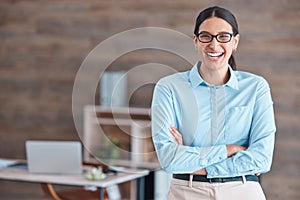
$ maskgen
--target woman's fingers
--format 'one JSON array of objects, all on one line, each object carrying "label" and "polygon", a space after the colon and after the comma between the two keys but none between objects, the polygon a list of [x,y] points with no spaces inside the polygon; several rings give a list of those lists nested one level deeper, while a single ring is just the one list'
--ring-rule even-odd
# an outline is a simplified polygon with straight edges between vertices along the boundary
[{"label": "woman's fingers", "polygon": [[174,138],[176,143],[180,145],[184,144],[183,143],[182,136],[180,132],[173,126],[172,125],[169,129],[170,133],[172,134]]},{"label": "woman's fingers", "polygon": [[172,127],[170,127],[170,131],[172,135],[176,138],[181,138],[181,134],[178,132],[176,128]]}]

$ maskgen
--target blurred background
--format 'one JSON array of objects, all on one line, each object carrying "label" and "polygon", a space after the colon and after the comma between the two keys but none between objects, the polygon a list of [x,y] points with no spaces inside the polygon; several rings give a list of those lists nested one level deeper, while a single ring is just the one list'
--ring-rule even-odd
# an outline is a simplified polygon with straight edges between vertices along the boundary
[{"label": "blurred background", "polygon": [[[80,140],[74,125],[72,113],[72,91],[75,77],[78,69],[85,58],[94,47],[104,40],[120,32],[139,27],[160,27],[172,29],[186,34],[192,37],[195,19],[200,11],[206,7],[214,5],[223,6],[233,12],[238,20],[241,38],[236,57],[239,69],[261,75],[267,79],[270,85],[275,107],[277,127],[276,144],[272,171],[262,177],[262,183],[268,200],[279,200],[283,199],[294,200],[300,199],[300,88],[300,19],[300,0],[240,0],[236,1],[232,0],[221,1],[211,0],[191,0],[187,1],[177,0],[100,0],[96,1],[64,0],[41,1],[33,0],[1,0],[0,5],[0,139],[0,158],[25,158],[25,151],[24,142],[29,139],[70,140]],[[155,62],[170,66],[180,71],[191,68],[190,64],[183,59],[170,53],[157,50],[146,49],[131,52],[116,59],[108,68],[113,71],[126,71],[138,65]],[[42,194],[39,184],[15,183],[7,181],[0,181],[0,199],[40,199]],[[138,89],[130,98],[129,106],[149,108],[151,103],[153,85],[146,85]],[[135,79],[141,79],[152,74],[140,74],[128,81],[128,88]]]}]

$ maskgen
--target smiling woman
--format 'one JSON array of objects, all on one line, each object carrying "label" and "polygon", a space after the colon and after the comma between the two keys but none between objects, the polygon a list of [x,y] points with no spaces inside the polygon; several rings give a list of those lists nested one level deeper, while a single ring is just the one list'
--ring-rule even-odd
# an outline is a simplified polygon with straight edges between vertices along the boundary
[{"label": "smiling woman", "polygon": [[236,20],[232,13],[224,8],[216,7],[211,7],[202,11],[197,18],[194,33],[194,43],[200,59],[191,70],[162,78],[155,87],[152,103],[152,128],[153,140],[160,163],[164,170],[173,174],[169,195],[169,199],[199,199],[238,200],[242,198],[246,200],[264,200],[265,196],[259,182],[258,174],[270,171],[274,147],[275,125],[273,106],[269,85],[264,78],[253,74],[236,70],[236,65],[232,54],[237,48],[240,37]]},{"label": "smiling woman", "polygon": [[203,63],[202,67],[200,69],[200,74],[204,76],[205,74],[210,75],[214,75],[217,69],[219,74],[216,76],[207,77],[203,77],[208,83],[217,85],[226,83],[229,78],[227,71],[228,71],[228,63],[234,69],[236,69],[236,65],[232,54],[237,47],[239,40],[239,36],[237,27],[237,23],[232,23],[233,25],[229,23],[224,19],[222,17],[218,17],[218,12],[215,11],[215,14],[211,17],[205,20],[199,15],[197,20],[201,22],[199,26],[195,27],[194,34],[194,40],[195,46],[199,53]]}]

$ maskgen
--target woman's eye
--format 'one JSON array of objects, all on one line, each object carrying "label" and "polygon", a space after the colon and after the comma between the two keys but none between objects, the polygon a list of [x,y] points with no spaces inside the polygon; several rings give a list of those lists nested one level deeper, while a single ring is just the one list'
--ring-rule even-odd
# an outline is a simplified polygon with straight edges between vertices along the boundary
[{"label": "woman's eye", "polygon": [[230,37],[231,36],[227,34],[226,34],[219,35],[219,38],[222,39],[226,39]]},{"label": "woman's eye", "polygon": [[211,38],[210,35],[200,35],[199,37],[202,39],[210,39]]}]

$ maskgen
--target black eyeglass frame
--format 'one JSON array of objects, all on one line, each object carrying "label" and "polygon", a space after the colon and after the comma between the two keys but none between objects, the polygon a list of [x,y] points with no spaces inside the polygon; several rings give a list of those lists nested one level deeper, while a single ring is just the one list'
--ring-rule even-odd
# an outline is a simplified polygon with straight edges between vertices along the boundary
[{"label": "black eyeglass frame", "polygon": [[[208,43],[212,42],[213,38],[217,38],[216,39],[219,43],[226,43],[230,42],[232,38],[234,35],[234,34],[226,32],[220,33],[215,35],[205,32],[201,32],[197,34],[196,35],[198,40],[202,43]],[[206,42],[200,40],[199,36],[202,34],[208,35],[212,38],[208,41],[204,41]],[[228,34],[230,37],[228,41],[224,42],[225,41],[220,41],[218,38],[220,36],[225,34]]]}]

